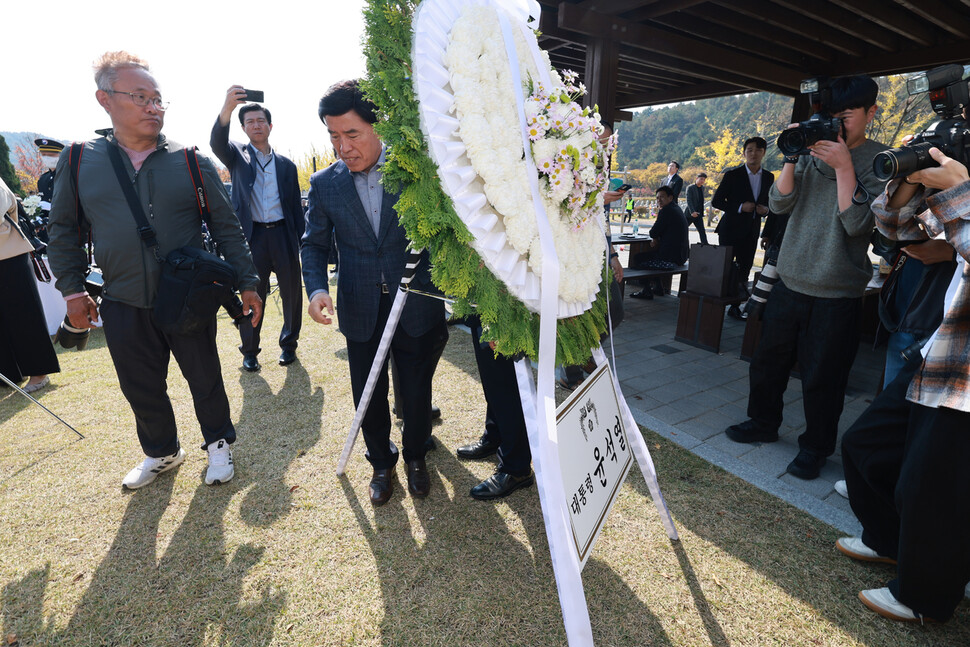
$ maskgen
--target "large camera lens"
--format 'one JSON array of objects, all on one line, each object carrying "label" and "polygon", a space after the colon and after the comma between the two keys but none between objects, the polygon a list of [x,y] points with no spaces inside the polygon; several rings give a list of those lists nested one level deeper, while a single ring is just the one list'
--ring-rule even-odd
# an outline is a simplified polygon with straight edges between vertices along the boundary
[{"label": "large camera lens", "polygon": [[929,151],[934,145],[928,141],[908,146],[895,148],[880,152],[873,158],[873,172],[879,180],[886,181],[897,177],[904,176],[923,169],[938,166],[937,162],[930,156]]},{"label": "large camera lens", "polygon": [[777,146],[782,153],[787,156],[798,154],[806,148],[807,143],[804,126],[800,125],[799,126],[782,131],[777,140]]}]

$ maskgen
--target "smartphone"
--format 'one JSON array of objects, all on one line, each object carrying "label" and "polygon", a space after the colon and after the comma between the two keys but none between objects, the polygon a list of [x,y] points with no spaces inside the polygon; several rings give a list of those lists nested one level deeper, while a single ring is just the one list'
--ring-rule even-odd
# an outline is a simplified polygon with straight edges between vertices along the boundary
[{"label": "smartphone", "polygon": [[262,91],[244,89],[245,95],[244,99],[248,101],[260,103],[264,102],[264,92]]},{"label": "smartphone", "polygon": [[626,191],[633,187],[629,184],[623,184],[616,189],[616,190],[621,191]]}]

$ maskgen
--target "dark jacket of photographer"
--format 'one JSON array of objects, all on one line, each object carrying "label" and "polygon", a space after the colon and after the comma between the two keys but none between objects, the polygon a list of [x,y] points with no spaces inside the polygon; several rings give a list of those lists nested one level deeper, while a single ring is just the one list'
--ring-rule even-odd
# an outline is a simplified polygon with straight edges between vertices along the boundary
[{"label": "dark jacket of photographer", "polygon": [[[108,136],[86,142],[81,157],[78,181],[78,199],[91,230],[97,263],[104,275],[103,298],[142,308],[152,308],[160,277],[160,264],[140,239],[136,222],[108,157],[108,146],[119,146],[109,132]],[[162,257],[182,246],[202,247],[201,218],[183,147],[160,134],[156,148],[136,173],[126,153],[119,151],[148,220],[155,231]],[[88,235],[78,222],[69,158],[70,148],[65,148],[60,157],[55,174],[55,199],[50,212],[48,253],[52,272],[57,278],[56,287],[65,297],[83,291],[88,262],[84,244]],[[226,259],[236,271],[238,290],[256,290],[258,278],[245,237],[229,202],[222,183],[209,159],[199,154],[199,164],[208,197],[211,214],[208,227]]]}]

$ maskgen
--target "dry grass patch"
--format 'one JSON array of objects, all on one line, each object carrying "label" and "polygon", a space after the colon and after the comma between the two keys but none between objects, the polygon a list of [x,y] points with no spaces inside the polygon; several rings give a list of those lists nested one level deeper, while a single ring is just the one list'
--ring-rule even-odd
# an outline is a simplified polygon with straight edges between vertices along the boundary
[{"label": "dry grass patch", "polygon": [[[485,411],[468,335],[455,329],[436,376],[435,401],[445,414],[433,431],[442,447],[429,456],[434,488],[426,501],[408,498],[402,473],[392,502],[376,510],[367,501],[368,467],[359,444],[342,480],[333,474],[353,411],[342,335],[306,320],[296,365],[278,368],[273,343],[282,316],[270,301],[261,373],[241,373],[235,329],[220,323],[223,371],[240,437],[234,448],[237,477],[227,485],[209,488],[202,483],[205,461],[187,387],[174,369],[169,386],[189,460],[137,493],[122,492],[119,480],[140,457],[130,411],[120,394],[100,332],[85,352],[61,352],[62,370],[40,399],[88,436],[83,442],[16,393],[0,394],[0,614],[3,633],[26,645],[351,645],[414,646],[564,645],[565,639],[536,489],[525,490],[495,505],[472,501],[466,492],[494,469],[494,464],[458,462],[452,449],[479,436]],[[835,530],[647,432],[663,488],[683,540],[669,543],[638,471],[633,470],[583,576],[598,645],[843,645],[970,645],[968,605],[946,626],[903,626],[875,617],[854,598],[860,589],[880,585],[892,575],[888,567],[855,565],[834,551]]]}]

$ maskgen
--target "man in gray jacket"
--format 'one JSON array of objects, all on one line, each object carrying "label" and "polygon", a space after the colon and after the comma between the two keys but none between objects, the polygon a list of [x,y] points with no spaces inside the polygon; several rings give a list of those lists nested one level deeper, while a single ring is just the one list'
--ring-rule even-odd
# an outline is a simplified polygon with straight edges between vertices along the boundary
[{"label": "man in gray jacket", "polygon": [[[96,99],[109,115],[113,126],[106,136],[84,143],[77,169],[70,167],[70,148],[61,155],[55,175],[55,198],[50,215],[49,257],[58,290],[65,296],[69,320],[74,328],[92,328],[103,315],[105,337],[122,390],[135,415],[137,433],[146,458],[123,478],[123,486],[135,490],[153,481],[158,474],[178,466],[187,456],[178,439],[174,414],[166,389],[169,358],[173,355],[190,387],[209,460],[206,484],[227,482],[234,474],[230,445],[236,440],[215,342],[216,319],[200,334],[188,337],[161,333],[151,318],[162,266],[140,238],[137,224],[109,158],[110,149],[125,153],[120,157],[157,239],[161,257],[182,246],[202,247],[201,217],[184,147],[166,139],[161,133],[167,104],[162,100],[158,86],[144,61],[126,52],[107,52],[95,63]],[[243,233],[210,160],[199,157],[204,183],[209,187],[210,231],[236,273],[246,314],[252,313],[252,326],[261,318],[262,304],[256,292],[258,277]],[[84,290],[84,277],[88,265],[83,243],[90,229],[104,281],[101,308]]]}]

